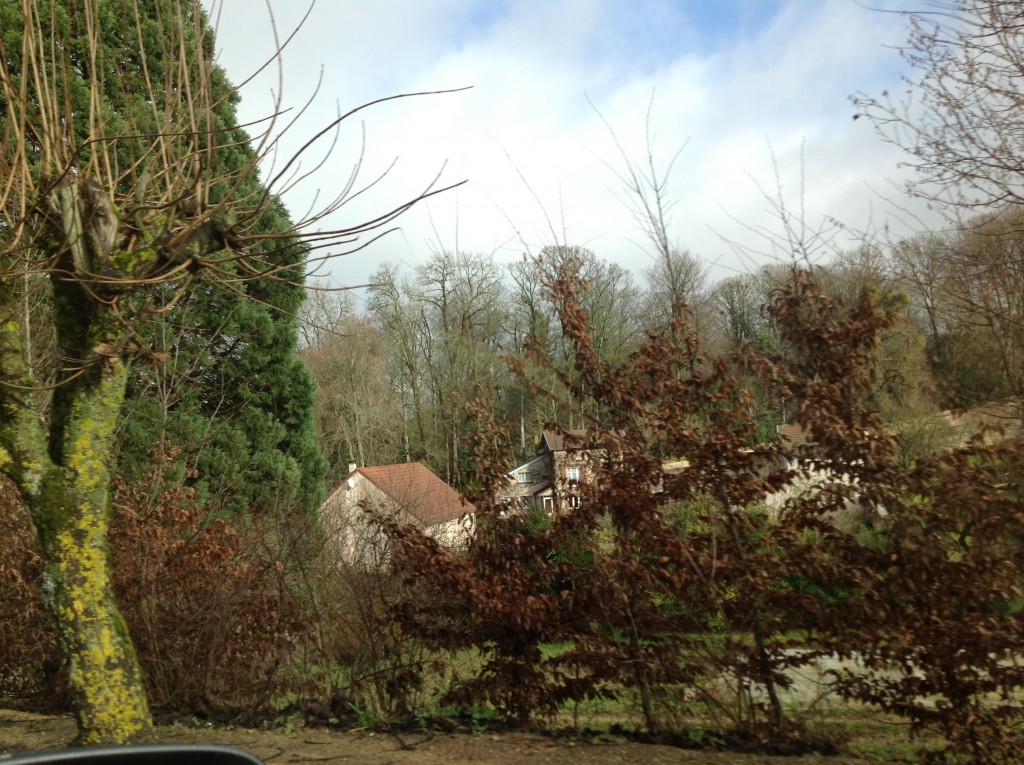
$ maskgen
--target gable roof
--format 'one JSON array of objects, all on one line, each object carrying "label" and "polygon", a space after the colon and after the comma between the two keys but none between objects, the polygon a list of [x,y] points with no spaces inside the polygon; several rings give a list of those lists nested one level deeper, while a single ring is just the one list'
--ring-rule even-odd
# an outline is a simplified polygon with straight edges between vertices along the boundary
[{"label": "gable roof", "polygon": [[547,458],[545,454],[540,454],[533,457],[526,462],[516,466],[505,474],[510,477],[519,472],[525,470],[527,470],[536,463],[543,463]]},{"label": "gable roof", "polygon": [[548,430],[544,430],[542,434],[542,446],[544,446],[550,451],[565,451],[568,449],[582,449],[587,439],[588,430],[584,429],[575,429],[562,432]]},{"label": "gable roof", "polygon": [[474,507],[463,499],[461,495],[420,462],[411,462],[392,465],[357,468],[349,479],[359,473],[427,527],[461,517],[465,513],[474,511]]}]

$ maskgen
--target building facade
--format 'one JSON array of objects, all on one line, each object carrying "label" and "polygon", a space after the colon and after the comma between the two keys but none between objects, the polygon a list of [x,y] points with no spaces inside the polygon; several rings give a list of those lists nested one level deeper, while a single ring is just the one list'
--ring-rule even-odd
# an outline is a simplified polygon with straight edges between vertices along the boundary
[{"label": "building facade", "polygon": [[545,509],[550,513],[564,513],[580,506],[584,499],[583,487],[596,483],[608,455],[607,449],[595,446],[585,430],[570,430],[564,431],[544,430],[541,437],[537,456],[509,471],[506,485],[499,499],[513,510]]},{"label": "building facade", "polygon": [[420,462],[391,465],[354,468],[344,483],[327,498],[321,508],[321,524],[327,537],[328,553],[336,559],[349,564],[373,567],[387,564],[387,541],[374,519],[377,514],[401,524],[411,524],[444,546],[455,549],[466,546],[475,534],[475,508],[456,491]]}]

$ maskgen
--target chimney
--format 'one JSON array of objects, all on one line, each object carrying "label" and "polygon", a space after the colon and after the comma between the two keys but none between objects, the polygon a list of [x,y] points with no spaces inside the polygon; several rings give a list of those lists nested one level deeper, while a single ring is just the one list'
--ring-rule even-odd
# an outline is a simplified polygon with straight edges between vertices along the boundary
[{"label": "chimney", "polygon": [[355,471],[358,467],[357,463],[353,462],[349,462],[351,463],[348,463],[348,474],[350,475],[355,472]]}]

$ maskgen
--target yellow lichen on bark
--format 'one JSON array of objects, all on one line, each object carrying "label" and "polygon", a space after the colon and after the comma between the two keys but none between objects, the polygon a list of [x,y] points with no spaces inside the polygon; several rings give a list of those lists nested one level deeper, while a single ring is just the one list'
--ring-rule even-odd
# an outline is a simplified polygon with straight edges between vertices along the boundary
[{"label": "yellow lichen on bark", "polygon": [[73,448],[68,457],[68,466],[77,473],[78,488],[82,491],[90,494],[96,490],[105,478],[106,468],[102,461],[97,458],[97,454],[93,446],[95,438],[95,426],[92,420],[87,418],[80,423],[80,432],[73,444]]},{"label": "yellow lichen on bark", "polygon": [[125,743],[149,738],[152,728],[144,684],[127,628],[116,606],[111,581],[108,540],[109,491],[112,438],[123,398],[127,369],[121,360],[106,361],[101,375],[76,391],[68,409],[63,435],[63,465],[58,471],[60,488],[47,496],[45,506],[34,508],[51,531],[47,569],[50,585],[50,603],[62,652],[67,661],[69,686],[78,723],[80,744]]},{"label": "yellow lichen on bark", "polygon": [[73,525],[57,535],[55,542],[55,564],[63,581],[57,611],[62,643],[70,648],[68,669],[71,691],[75,699],[82,744],[124,743],[148,737],[151,727],[148,705],[135,672],[134,652],[120,616],[114,604],[109,573],[105,518],[86,502],[78,507],[80,514]]},{"label": "yellow lichen on bark", "polygon": [[70,450],[67,457],[67,466],[77,473],[75,490],[89,495],[102,487],[105,495],[106,484],[109,479],[109,443],[123,399],[127,370],[119,362],[116,369],[104,376],[95,394],[86,401],[77,401],[73,404],[70,420],[74,431]]}]

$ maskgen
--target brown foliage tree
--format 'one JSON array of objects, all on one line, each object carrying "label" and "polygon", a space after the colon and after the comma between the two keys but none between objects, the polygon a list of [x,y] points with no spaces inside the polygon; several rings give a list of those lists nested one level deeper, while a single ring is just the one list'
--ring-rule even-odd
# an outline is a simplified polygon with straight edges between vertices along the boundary
[{"label": "brown foliage tree", "polygon": [[[192,489],[164,483],[162,460],[153,459],[146,480],[129,486],[118,480],[114,497],[115,519],[111,527],[113,586],[126,622],[131,631],[151,704],[162,712],[215,715],[259,714],[282,681],[277,672],[308,625],[287,584],[288,569],[257,528],[243,533],[222,520],[210,520],[208,510],[196,503]],[[35,708],[67,708],[67,675],[59,672],[58,650],[39,595],[43,564],[25,514],[12,493],[4,514],[4,564],[0,571],[0,609],[15,616],[0,624],[0,691]],[[155,498],[144,496],[155,486]]]},{"label": "brown foliage tree", "polygon": [[[798,742],[802,736],[783,704],[790,668],[829,654],[852,666],[838,678],[840,692],[909,717],[915,730],[936,729],[948,738],[949,750],[981,762],[1007,758],[1015,743],[1022,679],[1016,665],[1020,568],[1018,521],[1022,507],[1016,485],[1019,444],[982,445],[905,463],[898,434],[884,430],[869,395],[876,385],[880,334],[897,319],[893,308],[880,309],[868,287],[846,301],[827,296],[806,273],[796,272],[773,292],[769,310],[778,332],[778,351],[743,347],[722,358],[706,358],[680,321],[670,332],[655,335],[621,367],[604,363],[593,349],[586,312],[575,297],[581,287],[568,272],[547,283],[575,357],[575,374],[560,377],[558,406],[573,412],[576,400],[589,396],[601,403],[603,421],[592,418],[584,447],[603,457],[577,508],[535,526],[494,499],[508,465],[482,408],[476,454],[479,534],[465,557],[445,550],[407,529],[390,527],[397,566],[433,595],[403,602],[397,614],[405,628],[445,649],[475,648],[485,658],[480,672],[452,688],[453,702],[486,704],[519,721],[553,713],[568,701],[635,693],[648,732],[670,731],[682,697],[694,696],[729,720],[723,735],[745,741]],[[809,445],[793,448],[756,441],[756,407],[744,382],[753,376],[791,402]],[[651,445],[686,462],[685,470],[665,474]]]},{"label": "brown foliage tree", "polygon": [[[482,428],[477,451],[478,509],[491,507],[467,560],[441,551],[430,543],[393,528],[402,562],[438,588],[428,614],[408,602],[400,614],[409,626],[447,648],[474,646],[488,657],[481,673],[456,689],[452,699],[492,703],[499,711],[522,721],[535,713],[550,714],[564,702],[611,694],[617,686],[635,689],[648,731],[664,729],[659,704],[683,689],[694,690],[731,717],[734,728],[748,734],[766,724],[774,737],[791,735],[778,690],[788,683],[782,670],[794,661],[788,632],[798,626],[813,630],[820,613],[816,597],[783,584],[802,575],[825,589],[848,583],[847,569],[837,564],[847,540],[821,518],[840,499],[818,500],[778,520],[756,508],[769,492],[780,490],[792,479],[776,444],[755,444],[756,419],[752,397],[736,382],[729,365],[702,357],[695,337],[677,320],[667,332],[653,336],[620,367],[604,362],[593,345],[588,317],[578,298],[581,288],[567,268],[547,282],[576,361],[572,375],[554,370],[566,395],[559,404],[589,424],[591,439],[582,445],[604,455],[579,508],[559,517],[547,529],[524,534],[522,517],[504,517],[494,497],[503,469],[486,426]],[[664,475],[650,448],[652,444],[689,465],[677,475]],[[734,704],[712,691],[719,674],[733,677],[740,692]],[[871,342],[871,334],[844,336],[843,359],[860,358],[849,346]],[[597,401],[601,417],[581,413],[575,402]],[[570,643],[567,651],[545,656],[541,645]],[[754,686],[766,693],[766,707],[755,697]]]},{"label": "brown foliage tree", "polygon": [[[300,608],[289,590],[285,563],[260,541],[266,534],[254,526],[243,532],[221,519],[210,520],[208,510],[197,503],[192,490],[182,485],[162,486],[153,501],[146,481],[129,486],[117,485],[111,539],[115,591],[137,649],[151,703],[159,710],[192,714],[257,714],[265,708],[279,681],[275,674],[292,644],[307,627]],[[159,472],[160,464],[154,464],[150,472]]]}]

